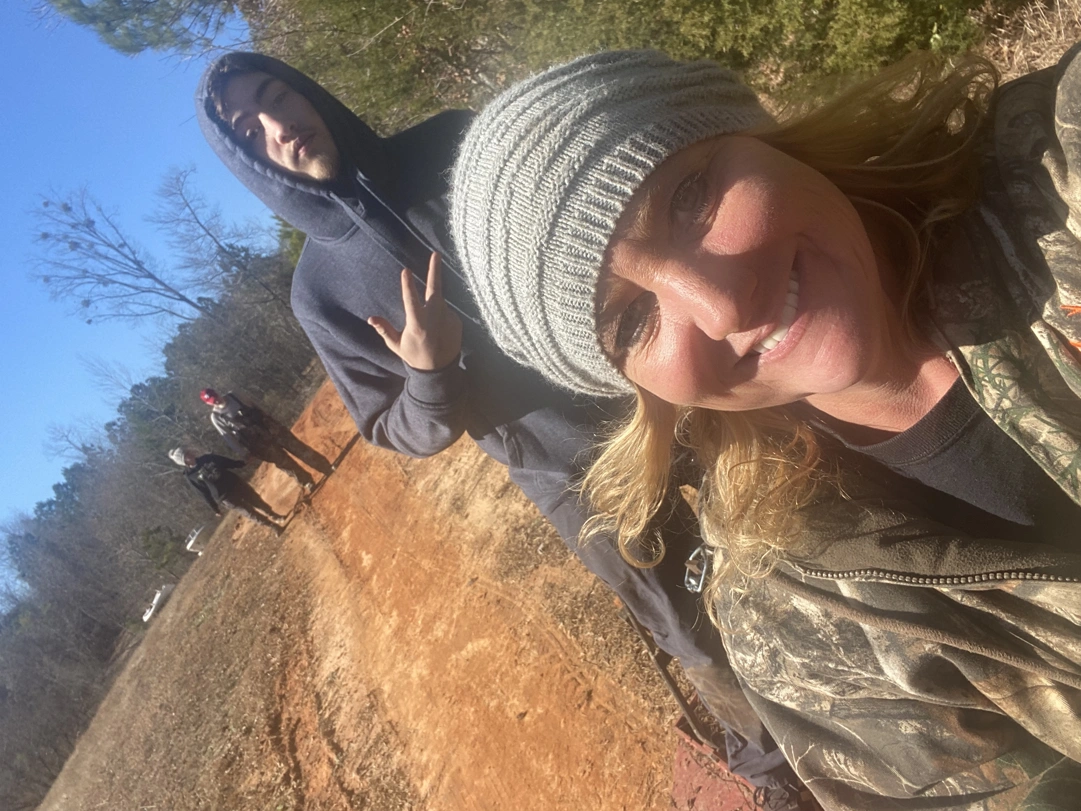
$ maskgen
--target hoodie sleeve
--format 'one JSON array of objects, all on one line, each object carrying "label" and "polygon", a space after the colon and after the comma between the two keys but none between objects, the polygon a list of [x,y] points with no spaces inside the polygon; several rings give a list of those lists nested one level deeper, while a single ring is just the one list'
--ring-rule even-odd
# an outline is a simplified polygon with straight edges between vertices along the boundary
[{"label": "hoodie sleeve", "polygon": [[224,470],[241,468],[246,465],[245,461],[233,459],[216,454],[208,454],[207,457],[217,464],[220,469]]},{"label": "hoodie sleeve", "polygon": [[466,430],[468,399],[465,372],[457,362],[438,370],[422,371],[405,366],[383,345],[382,340],[363,319],[351,316],[348,326],[337,324],[331,330],[323,318],[307,316],[302,307],[296,307],[296,314],[365,440],[375,445],[419,458],[430,456],[450,447]]}]

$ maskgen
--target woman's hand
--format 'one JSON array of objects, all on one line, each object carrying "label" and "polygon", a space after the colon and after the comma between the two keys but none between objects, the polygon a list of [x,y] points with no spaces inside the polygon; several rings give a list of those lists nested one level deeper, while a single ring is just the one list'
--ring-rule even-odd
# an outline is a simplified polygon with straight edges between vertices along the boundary
[{"label": "woman's hand", "polygon": [[369,317],[368,322],[384,340],[388,348],[410,367],[424,371],[440,369],[454,361],[461,351],[462,324],[457,314],[448,307],[442,293],[441,262],[439,254],[431,253],[424,300],[420,300],[411,275],[407,269],[403,269],[401,276],[402,295],[406,318],[405,327],[399,332],[385,318]]}]

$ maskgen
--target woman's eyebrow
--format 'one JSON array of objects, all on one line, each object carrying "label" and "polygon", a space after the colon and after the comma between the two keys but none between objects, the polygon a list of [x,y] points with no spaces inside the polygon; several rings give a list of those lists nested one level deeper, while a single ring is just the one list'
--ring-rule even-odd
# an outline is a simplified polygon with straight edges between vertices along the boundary
[{"label": "woman's eyebrow", "polygon": [[[608,354],[614,345],[615,334],[618,328],[620,314],[615,304],[613,292],[613,285],[610,278],[610,267],[607,271],[609,278],[606,282],[603,277],[597,288],[594,309],[595,326],[598,339],[604,352]],[[607,273],[603,269],[602,274]]]},{"label": "woman's eyebrow", "polygon": [[635,241],[645,241],[652,232],[657,213],[656,209],[658,205],[660,196],[655,185],[651,185],[641,190],[636,198],[632,200],[626,213],[630,218],[623,229],[618,229],[614,238],[625,238]]}]

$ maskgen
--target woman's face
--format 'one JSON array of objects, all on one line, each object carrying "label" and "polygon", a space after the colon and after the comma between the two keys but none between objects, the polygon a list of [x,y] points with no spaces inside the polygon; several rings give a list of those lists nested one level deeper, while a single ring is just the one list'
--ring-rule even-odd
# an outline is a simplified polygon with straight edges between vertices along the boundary
[{"label": "woman's face", "polygon": [[860,217],[842,192],[819,173],[750,136],[723,136],[686,148],[663,163],[643,184],[622,216],[608,254],[597,297],[598,328],[604,349],[629,379],[667,402],[730,411],[762,408],[844,391],[869,377],[889,349],[888,322],[896,317],[881,284],[875,253]]}]

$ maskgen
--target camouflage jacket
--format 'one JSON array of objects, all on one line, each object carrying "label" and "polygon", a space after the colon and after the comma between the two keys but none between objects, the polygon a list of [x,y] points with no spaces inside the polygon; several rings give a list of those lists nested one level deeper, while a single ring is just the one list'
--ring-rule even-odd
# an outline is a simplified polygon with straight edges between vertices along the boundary
[{"label": "camouflage jacket", "polygon": [[[747,581],[720,597],[717,609],[730,659],[752,703],[794,767],[826,809],[983,809],[1081,809],[1081,528],[1064,528],[1056,547],[979,538],[919,513],[889,482],[854,476],[841,482],[848,498],[828,497],[804,514],[805,546],[766,577]],[[982,201],[955,226],[964,250],[936,266],[934,321],[975,400],[1070,494],[1081,503],[1081,263],[1081,65],[1076,47],[1055,67],[1018,80],[999,90],[983,149],[988,171]]]}]

